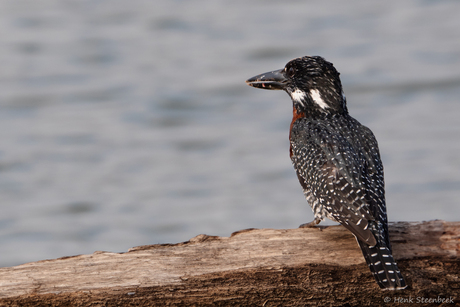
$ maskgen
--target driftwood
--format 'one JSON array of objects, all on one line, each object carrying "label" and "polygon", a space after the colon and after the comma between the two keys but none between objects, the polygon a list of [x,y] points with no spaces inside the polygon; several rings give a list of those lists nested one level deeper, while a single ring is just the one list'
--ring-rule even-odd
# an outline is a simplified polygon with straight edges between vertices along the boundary
[{"label": "driftwood", "polygon": [[376,284],[352,235],[343,226],[338,226],[281,230],[269,229],[250,229],[237,232],[228,237],[199,235],[184,243],[153,245],[136,247],[125,253],[96,252],[91,255],[82,255],[41,261],[0,269],[0,306],[188,306],[192,305],[276,306],[400,306],[411,302],[420,306],[440,305],[453,306],[460,303],[460,222],[448,222],[436,220],[427,222],[403,222],[391,223],[389,227],[394,256],[409,286],[405,291],[382,291]]}]

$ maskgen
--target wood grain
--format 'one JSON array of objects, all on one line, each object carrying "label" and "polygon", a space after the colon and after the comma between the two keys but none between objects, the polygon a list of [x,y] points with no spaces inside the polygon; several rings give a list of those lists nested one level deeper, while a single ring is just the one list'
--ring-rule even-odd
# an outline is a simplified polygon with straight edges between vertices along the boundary
[{"label": "wood grain", "polygon": [[[136,301],[139,306],[204,304],[223,305],[246,302],[258,305],[293,305],[300,303],[333,304],[328,300],[314,300],[308,297],[334,293],[338,290],[345,299],[354,290],[352,301],[359,303],[368,302],[370,293],[382,304],[382,292],[375,283],[353,236],[341,226],[291,229],[249,229],[233,233],[230,237],[199,235],[184,243],[140,246],[123,253],[97,252],[90,255],[81,255],[41,261],[0,269],[0,306],[34,306],[41,303],[57,306],[65,301],[72,306],[83,306],[91,303],[98,307],[97,299],[107,303],[128,305]],[[436,275],[438,288],[443,289],[443,294],[451,296],[460,292],[459,266],[460,236],[460,222],[448,222],[436,220],[427,222],[403,222],[391,223],[389,229],[395,257],[409,285],[408,291],[432,291],[430,278]]]}]

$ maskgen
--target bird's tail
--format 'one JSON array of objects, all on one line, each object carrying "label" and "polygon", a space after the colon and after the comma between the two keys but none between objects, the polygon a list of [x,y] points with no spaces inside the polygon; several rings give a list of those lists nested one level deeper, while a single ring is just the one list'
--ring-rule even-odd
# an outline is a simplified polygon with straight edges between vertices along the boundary
[{"label": "bird's tail", "polygon": [[380,288],[390,290],[398,290],[406,288],[406,284],[394,259],[391,252],[391,249],[380,242],[374,246],[370,246],[364,242],[357,240],[366,261]]}]

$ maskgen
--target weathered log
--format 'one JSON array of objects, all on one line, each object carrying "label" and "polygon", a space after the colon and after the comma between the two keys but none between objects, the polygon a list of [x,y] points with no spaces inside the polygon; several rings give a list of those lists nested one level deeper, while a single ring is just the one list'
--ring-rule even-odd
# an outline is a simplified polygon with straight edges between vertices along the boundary
[{"label": "weathered log", "polygon": [[393,254],[409,286],[405,291],[382,291],[376,284],[352,235],[341,226],[279,230],[271,229],[250,229],[237,232],[228,237],[199,235],[184,243],[154,245],[135,247],[125,253],[96,252],[91,255],[82,255],[41,261],[0,269],[0,306],[163,306],[167,305],[304,306],[350,306],[381,305],[390,306],[412,301],[422,306],[442,302],[451,306],[459,303],[460,295],[460,222],[448,222],[436,220],[427,222],[399,222],[390,224],[390,236],[393,247]]}]

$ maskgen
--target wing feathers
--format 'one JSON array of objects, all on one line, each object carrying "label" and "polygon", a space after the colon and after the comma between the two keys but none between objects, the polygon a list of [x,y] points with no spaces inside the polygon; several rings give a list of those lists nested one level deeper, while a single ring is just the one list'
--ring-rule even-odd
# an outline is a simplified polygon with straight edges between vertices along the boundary
[{"label": "wing feathers", "polygon": [[323,215],[342,224],[361,240],[373,247],[376,243],[376,238],[369,224],[387,216],[381,212],[385,207],[384,203],[383,170],[379,155],[377,143],[371,131],[350,118],[354,125],[359,125],[362,134],[358,134],[356,129],[351,129],[346,123],[336,122],[336,127],[329,123],[300,119],[293,124],[300,126],[292,128],[291,139],[291,158],[302,186],[309,199],[314,200],[315,204],[311,204],[316,214]]}]

